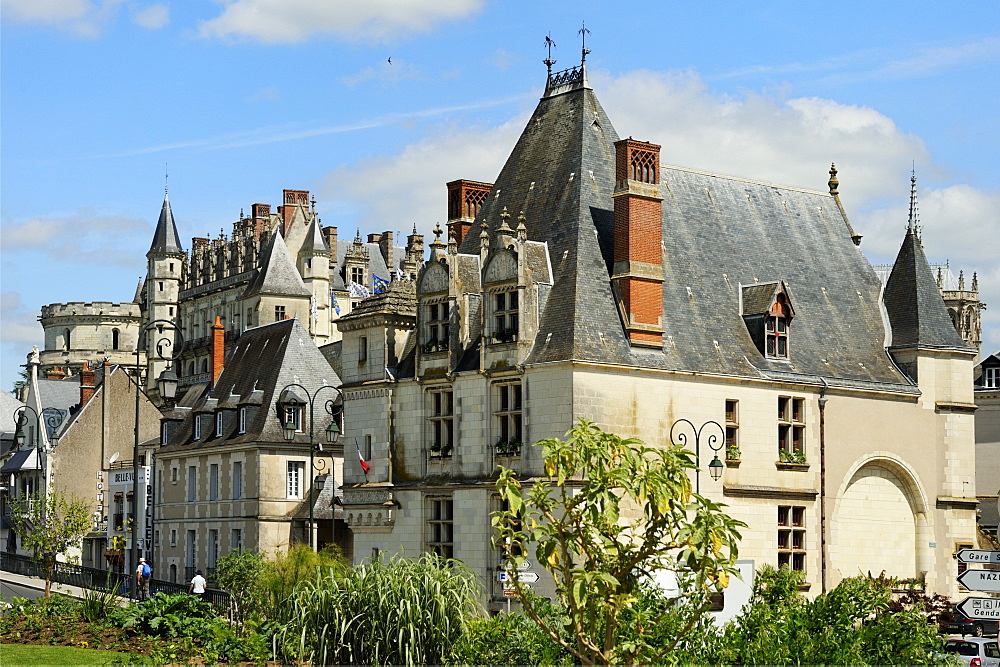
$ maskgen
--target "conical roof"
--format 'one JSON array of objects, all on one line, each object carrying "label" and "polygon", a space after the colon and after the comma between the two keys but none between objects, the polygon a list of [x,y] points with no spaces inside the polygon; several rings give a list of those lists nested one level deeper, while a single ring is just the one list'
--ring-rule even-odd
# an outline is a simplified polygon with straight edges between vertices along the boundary
[{"label": "conical roof", "polygon": [[915,346],[937,348],[967,348],[968,346],[958,333],[948,314],[944,301],[926,257],[914,226],[910,224],[886,285],[883,298],[892,330],[892,347]]},{"label": "conical roof", "polygon": [[263,294],[289,296],[302,296],[311,297],[312,293],[305,285],[296,267],[293,259],[279,231],[275,228],[261,255],[258,272],[248,286],[242,298]]},{"label": "conical roof", "polygon": [[179,239],[167,194],[165,194],[160,214],[149,253],[165,254],[170,253],[184,253]]},{"label": "conical roof", "polygon": [[305,239],[301,248],[300,253],[311,254],[315,255],[324,253],[328,254],[332,251],[327,244],[322,232],[318,216],[313,215],[312,220],[306,232]]}]

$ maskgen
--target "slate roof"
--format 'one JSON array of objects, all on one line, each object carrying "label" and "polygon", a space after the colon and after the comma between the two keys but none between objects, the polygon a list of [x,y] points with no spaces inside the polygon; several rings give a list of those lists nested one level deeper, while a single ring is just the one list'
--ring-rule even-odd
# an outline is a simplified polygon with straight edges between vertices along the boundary
[{"label": "slate roof", "polygon": [[[319,390],[324,385],[340,387],[341,381],[298,319],[289,319],[247,330],[240,336],[216,384],[207,395],[199,397],[191,412],[171,436],[170,442],[159,450],[166,453],[218,446],[282,441],[281,427],[273,407],[278,394],[285,385],[299,383],[312,392],[321,391],[317,400],[317,411],[322,410],[318,401],[336,397],[336,392]],[[192,441],[193,429],[192,414],[196,414],[207,405],[233,406],[233,395],[241,398],[236,403],[258,404],[262,407],[252,413],[245,434],[235,434],[236,420],[229,420],[222,438],[215,438],[214,429],[203,429],[201,441]]]},{"label": "slate roof", "polygon": [[907,232],[885,287],[884,301],[892,329],[892,347],[918,346],[931,348],[970,349],[958,333],[950,317],[915,230],[911,227]]},{"label": "slate roof", "polygon": [[165,193],[165,195],[160,214],[149,253],[184,253],[177,231],[168,197]]},{"label": "slate roof", "polygon": [[[884,348],[887,337],[880,306],[880,281],[852,239],[851,229],[835,198],[829,193],[775,185],[666,165],[662,167],[664,274],[664,344],[662,350],[633,348],[628,342],[612,295],[614,146],[619,137],[584,76],[569,85],[552,86],[539,103],[477,216],[475,230],[484,219],[494,235],[503,209],[525,212],[528,239],[547,243],[555,282],[540,314],[539,330],[527,363],[578,360],[759,378],[780,377],[819,384],[819,375],[833,384],[875,386],[915,394],[914,384],[894,367]],[[788,287],[797,316],[790,327],[789,360],[767,360],[754,345],[740,312],[739,286],[782,280]],[[459,251],[478,255],[479,234],[468,234]]]},{"label": "slate roof", "polygon": [[242,298],[263,294],[286,296],[302,296],[311,297],[312,293],[305,285],[292,257],[280,233],[276,229],[271,235],[264,250],[261,254],[259,268],[243,294]]},{"label": "slate roof", "polygon": [[[331,282],[331,290],[347,291],[344,279],[343,272],[347,253],[353,246],[354,240],[338,239],[336,243],[335,263],[337,268],[333,271],[333,278]],[[378,243],[366,243],[362,244],[368,254],[368,266],[369,284],[371,280],[370,276],[375,275],[388,280],[392,277],[383,257]],[[399,246],[392,246],[390,254],[393,273],[400,264],[405,256],[405,249]],[[365,286],[371,289],[372,285],[370,284]]]}]

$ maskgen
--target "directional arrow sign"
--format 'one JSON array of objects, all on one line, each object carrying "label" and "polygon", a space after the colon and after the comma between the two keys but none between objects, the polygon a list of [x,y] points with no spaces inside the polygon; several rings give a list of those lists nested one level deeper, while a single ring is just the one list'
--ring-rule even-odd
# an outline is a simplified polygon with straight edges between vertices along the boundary
[{"label": "directional arrow sign", "polygon": [[971,549],[963,549],[958,552],[957,557],[960,562],[968,563],[1000,564],[1000,551],[975,550]]},{"label": "directional arrow sign", "polygon": [[523,571],[517,573],[517,580],[522,583],[530,583],[537,582],[539,577],[537,573],[529,571]]},{"label": "directional arrow sign", "polygon": [[991,598],[969,597],[957,605],[957,609],[968,618],[974,620],[1000,620],[1000,598]]},{"label": "directional arrow sign", "polygon": [[958,582],[968,589],[973,591],[992,592],[1000,592],[1000,570],[987,570],[969,569],[959,575]]}]

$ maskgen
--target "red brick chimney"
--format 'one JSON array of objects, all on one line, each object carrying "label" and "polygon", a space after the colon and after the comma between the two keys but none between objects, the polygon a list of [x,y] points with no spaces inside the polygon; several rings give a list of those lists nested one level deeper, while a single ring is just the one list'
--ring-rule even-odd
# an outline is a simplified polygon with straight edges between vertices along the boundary
[{"label": "red brick chimney", "polygon": [[96,390],[95,383],[95,375],[94,371],[90,369],[88,363],[84,361],[80,371],[80,407],[84,407],[93,396]]},{"label": "red brick chimney", "polygon": [[494,184],[461,179],[447,183],[448,193],[448,220],[447,225],[449,238],[454,236],[459,246],[471,227],[476,216]]},{"label": "red brick chimney", "polygon": [[329,247],[332,253],[334,253],[334,258],[336,258],[337,226],[327,226],[322,228],[322,232]]},{"label": "red brick chimney", "polygon": [[45,372],[45,379],[58,380],[64,379],[66,376],[65,370],[60,367],[52,367]]},{"label": "red brick chimney", "polygon": [[613,195],[614,205],[614,263],[612,279],[623,320],[631,343],[640,346],[661,347],[663,306],[662,289],[663,278],[662,255],[662,199],[659,186],[660,145],[626,139],[616,142],[616,181]]},{"label": "red brick chimney", "polygon": [[212,326],[212,345],[211,349],[212,363],[212,385],[215,385],[224,367],[225,351],[225,331],[220,316],[216,316],[215,322]]}]

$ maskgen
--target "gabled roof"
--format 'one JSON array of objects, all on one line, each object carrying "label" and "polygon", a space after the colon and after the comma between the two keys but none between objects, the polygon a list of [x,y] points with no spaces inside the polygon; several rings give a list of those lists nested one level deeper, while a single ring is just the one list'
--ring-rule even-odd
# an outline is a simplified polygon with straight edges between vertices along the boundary
[{"label": "gabled roof", "polygon": [[169,253],[184,253],[176,228],[168,197],[165,193],[164,199],[151,246],[148,253],[164,254]]},{"label": "gabled roof", "polygon": [[[220,445],[263,442],[282,442],[281,427],[272,408],[281,390],[289,384],[297,383],[306,387],[310,393],[319,392],[317,408],[328,398],[337,398],[336,391],[319,389],[324,386],[340,387],[341,381],[298,319],[288,319],[244,331],[237,341],[216,384],[208,394],[200,397],[184,421],[161,450],[165,453]],[[232,408],[244,403],[259,404],[244,434],[238,436],[228,431],[221,440],[214,438],[214,430],[207,429],[201,442],[192,443],[192,417],[207,406]]]},{"label": "gabled roof", "polygon": [[[819,383],[818,375],[844,385],[877,385],[912,394],[914,385],[892,364],[884,348],[886,334],[881,312],[879,279],[852,239],[846,217],[832,194],[663,165],[659,192],[663,198],[663,349],[634,349],[627,340],[612,292],[615,148],[618,135],[583,75],[567,83],[554,76],[497,179],[472,228],[476,231],[484,219],[494,236],[503,210],[525,213],[528,239],[547,243],[554,283],[540,313],[538,334],[526,363],[575,360],[752,377],[792,378]],[[789,360],[767,360],[754,345],[741,316],[739,285],[782,280],[794,296],[797,315],[790,334]],[[479,234],[467,234],[460,252],[479,255]]]},{"label": "gabled roof", "polygon": [[907,231],[885,288],[884,301],[891,327],[892,337],[891,347],[903,347],[916,346],[930,348],[969,349],[952,322],[933,274],[928,263],[915,229],[911,226]]},{"label": "gabled roof", "polygon": [[246,298],[261,294],[287,296],[300,296],[311,297],[312,293],[305,285],[300,275],[280,232],[276,229],[272,233],[261,255],[259,268],[241,298]]},{"label": "gabled roof", "polygon": [[304,241],[299,252],[309,254],[313,254],[330,253],[330,250],[322,233],[318,216],[313,215],[312,219],[306,233]]}]

